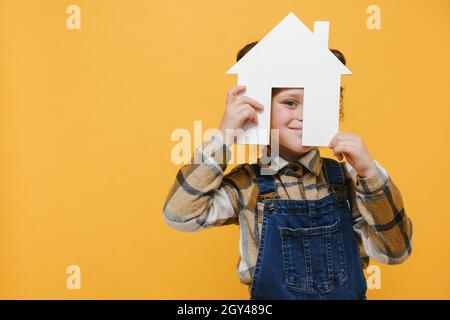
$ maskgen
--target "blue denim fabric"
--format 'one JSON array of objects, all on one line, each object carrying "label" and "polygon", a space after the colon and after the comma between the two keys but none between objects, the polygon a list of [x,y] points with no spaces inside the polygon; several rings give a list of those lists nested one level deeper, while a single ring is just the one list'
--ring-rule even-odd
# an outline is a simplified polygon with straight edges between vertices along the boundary
[{"label": "blue denim fabric", "polygon": [[364,299],[367,288],[354,232],[352,227],[351,210],[343,192],[347,183],[341,167],[338,162],[332,159],[323,158],[323,169],[328,183],[332,192],[327,196],[319,200],[284,200],[276,198],[276,188],[272,175],[260,175],[260,168],[257,164],[253,165],[260,192],[260,197],[264,198],[264,209],[260,245],[252,283],[250,299],[300,299],[304,300],[315,299]]}]

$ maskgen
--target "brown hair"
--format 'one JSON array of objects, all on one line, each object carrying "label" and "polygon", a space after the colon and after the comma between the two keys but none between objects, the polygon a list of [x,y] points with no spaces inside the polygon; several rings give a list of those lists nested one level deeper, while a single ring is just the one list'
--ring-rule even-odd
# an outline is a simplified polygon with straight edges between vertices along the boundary
[{"label": "brown hair", "polygon": [[[252,49],[258,42],[259,41],[254,41],[250,43],[249,43],[239,50],[236,57],[236,61],[238,61]],[[339,59],[342,64],[346,65],[346,60],[344,54],[340,51],[336,49],[330,49],[331,52]],[[340,90],[340,109],[339,111],[340,119],[343,119],[344,116],[343,111],[343,93],[344,89],[341,85]],[[281,90],[277,88],[273,88],[272,94],[275,95]]]}]

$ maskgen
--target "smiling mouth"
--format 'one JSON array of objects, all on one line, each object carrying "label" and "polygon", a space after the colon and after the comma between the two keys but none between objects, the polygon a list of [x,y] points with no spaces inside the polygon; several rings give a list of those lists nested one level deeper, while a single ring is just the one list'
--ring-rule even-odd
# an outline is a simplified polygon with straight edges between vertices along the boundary
[{"label": "smiling mouth", "polygon": [[302,131],[302,128],[288,128],[292,130]]}]

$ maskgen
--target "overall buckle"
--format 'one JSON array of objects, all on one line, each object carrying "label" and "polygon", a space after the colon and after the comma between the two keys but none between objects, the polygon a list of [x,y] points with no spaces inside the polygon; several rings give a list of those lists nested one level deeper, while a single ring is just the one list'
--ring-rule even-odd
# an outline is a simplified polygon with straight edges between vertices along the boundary
[{"label": "overall buckle", "polygon": [[265,206],[267,205],[269,211],[273,211],[275,209],[274,200],[277,195],[276,191],[274,192],[272,192],[261,195],[258,196],[259,199],[263,201]]}]

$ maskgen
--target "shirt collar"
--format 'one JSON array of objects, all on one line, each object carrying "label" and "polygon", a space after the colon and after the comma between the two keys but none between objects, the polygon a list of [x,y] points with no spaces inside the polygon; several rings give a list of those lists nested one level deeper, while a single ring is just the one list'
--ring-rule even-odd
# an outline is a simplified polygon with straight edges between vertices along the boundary
[{"label": "shirt collar", "polygon": [[[299,163],[314,175],[317,176],[319,175],[322,168],[322,160],[320,156],[320,150],[316,147],[311,150],[300,157],[295,163]],[[267,161],[267,158],[263,161],[260,160],[265,158],[263,157],[257,160],[260,166],[268,168],[269,167],[273,168],[274,172],[275,173],[279,171],[283,168],[289,165],[289,162],[277,154],[271,155],[269,156],[270,162]],[[263,155],[266,155],[268,146],[265,146],[263,150]]]}]

